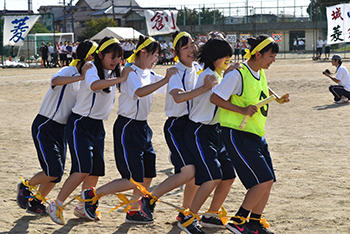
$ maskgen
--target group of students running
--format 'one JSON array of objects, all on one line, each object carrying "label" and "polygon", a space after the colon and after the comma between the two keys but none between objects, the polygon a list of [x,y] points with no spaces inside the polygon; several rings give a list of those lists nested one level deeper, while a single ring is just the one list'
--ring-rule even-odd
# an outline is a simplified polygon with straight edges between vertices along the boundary
[{"label": "group of students running", "polygon": [[[164,77],[154,73],[151,69],[157,62],[160,50],[159,43],[151,37],[140,36],[135,52],[128,58],[128,65],[121,71],[120,64],[123,54],[120,42],[114,38],[106,37],[98,44],[87,40],[79,44],[77,51],[77,59],[52,76],[49,90],[32,125],[32,134],[42,170],[33,177],[18,184],[17,202],[20,207],[36,214],[48,214],[55,223],[65,224],[63,216],[64,202],[77,187],[82,184],[81,200],[73,211],[77,217],[99,220],[98,200],[106,195],[133,189],[132,205],[126,216],[126,222],[137,223],[152,223],[155,206],[160,197],[181,185],[185,185],[181,212],[177,216],[178,226],[187,233],[204,233],[199,223],[205,227],[225,227],[235,233],[271,233],[262,214],[268,199],[275,175],[264,134],[268,105],[258,108],[255,104],[275,93],[268,88],[264,71],[274,62],[280,47],[267,34],[248,39],[249,49],[246,53],[247,61],[239,65],[230,65],[233,49],[223,38],[212,38],[198,50],[190,34],[186,32],[176,32],[173,36],[173,47],[178,63],[167,70]],[[137,188],[138,182],[148,190],[156,173],[156,155],[151,142],[152,131],[147,122],[152,102],[152,93],[167,84],[165,111],[168,118],[164,125],[164,135],[171,154],[170,158],[176,172],[143,196]],[[117,89],[119,90],[118,115],[113,127],[114,151],[116,165],[121,177],[95,189],[99,177],[105,175],[104,156],[104,143],[105,133],[103,121],[107,119],[113,108]],[[248,191],[236,215],[227,220],[222,218],[220,210],[236,176],[235,171]],[[68,142],[72,164],[70,174],[55,199],[45,208],[45,198],[61,179],[64,171],[66,150],[66,142]],[[198,216],[199,210],[214,190],[214,194],[209,209],[202,217]],[[288,94],[281,97],[276,96],[279,103],[289,102]],[[246,116],[250,117],[242,130],[240,124]]]}]

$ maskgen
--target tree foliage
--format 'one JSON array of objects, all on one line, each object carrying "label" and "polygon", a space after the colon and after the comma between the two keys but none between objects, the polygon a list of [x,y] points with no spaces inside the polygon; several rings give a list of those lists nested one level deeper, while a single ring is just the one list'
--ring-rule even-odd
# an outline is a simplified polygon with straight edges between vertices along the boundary
[{"label": "tree foliage", "polygon": [[335,5],[343,3],[347,3],[350,1],[346,0],[311,0],[309,5],[307,9],[307,11],[312,21],[323,21],[327,20],[326,15],[326,7]]},{"label": "tree foliage", "polygon": [[36,22],[33,27],[29,33],[29,34],[42,33],[48,33],[50,32],[47,28],[46,26],[39,22]]},{"label": "tree foliage", "polygon": [[118,26],[116,22],[111,18],[105,17],[101,18],[93,18],[86,22],[85,25],[85,29],[82,33],[82,34],[81,38],[78,38],[79,40],[86,39],[90,38],[102,30],[106,27],[114,27]]},{"label": "tree foliage", "polygon": [[185,25],[183,24],[190,25],[195,25],[199,23],[199,16],[201,17],[200,20],[200,24],[215,24],[223,24],[225,18],[223,14],[219,10],[215,10],[207,8],[204,7],[199,10],[197,9],[189,9],[185,7],[185,8],[180,10],[178,14],[177,23],[179,25]]}]

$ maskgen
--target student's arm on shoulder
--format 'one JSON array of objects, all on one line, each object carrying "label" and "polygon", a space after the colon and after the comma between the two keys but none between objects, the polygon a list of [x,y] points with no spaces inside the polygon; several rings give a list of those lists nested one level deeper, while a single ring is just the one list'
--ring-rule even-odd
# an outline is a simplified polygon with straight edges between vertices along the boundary
[{"label": "student's arm on shoulder", "polygon": [[212,89],[212,87],[216,85],[217,83],[217,79],[215,75],[207,75],[204,77],[204,81],[203,85],[194,89],[189,91],[185,91],[182,89],[174,89],[169,92],[172,96],[173,97],[175,102],[178,103],[179,103],[190,100],[194,98],[203,94]]},{"label": "student's arm on shoulder", "polygon": [[76,82],[82,80],[82,77],[78,72],[75,67],[70,66],[66,66],[61,69],[51,77],[51,87],[54,88],[55,86],[59,86]]},{"label": "student's arm on shoulder", "polygon": [[138,97],[143,97],[148,95],[152,93],[163,86],[164,85],[168,83],[170,77],[176,73],[177,71],[177,69],[173,67],[167,69],[166,74],[164,78],[158,81],[142,87],[136,90],[135,93]]}]

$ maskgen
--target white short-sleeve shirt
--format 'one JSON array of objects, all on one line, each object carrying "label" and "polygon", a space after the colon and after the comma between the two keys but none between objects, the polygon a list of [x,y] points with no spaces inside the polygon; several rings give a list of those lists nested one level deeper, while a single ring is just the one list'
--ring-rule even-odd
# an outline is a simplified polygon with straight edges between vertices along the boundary
[{"label": "white short-sleeve shirt", "polygon": [[[213,90],[214,93],[226,101],[229,100],[232,95],[240,95],[242,94],[242,90],[243,84],[241,73],[236,69],[227,73],[224,77],[220,84],[216,86]],[[256,72],[250,68],[246,62],[242,63],[248,68],[255,78],[260,79],[260,70]]]},{"label": "white short-sleeve shirt", "polygon": [[80,86],[80,82],[76,82],[68,84],[61,86],[52,86],[52,80],[57,77],[61,77],[80,76],[79,72],[75,66],[66,66],[58,71],[58,72],[51,77],[50,87],[40,107],[39,114],[51,119],[57,122],[62,124],[66,124],[69,116],[76,101],[76,97]]},{"label": "white short-sleeve shirt", "polygon": [[138,89],[150,84],[158,81],[164,77],[156,74],[152,70],[148,69],[143,70],[135,65],[131,65],[134,71],[129,73],[128,77],[126,81],[121,83],[120,88],[120,93],[118,101],[118,110],[117,114],[131,119],[145,121],[150,112],[152,101],[152,94],[147,95],[143,97],[138,97],[135,93]]},{"label": "white short-sleeve shirt", "polygon": [[170,78],[168,83],[166,95],[165,108],[166,115],[169,117],[180,117],[189,114],[192,104],[192,100],[184,101],[186,102],[176,103],[173,97],[170,93],[172,90],[177,89],[184,91],[190,91],[194,89],[197,79],[197,73],[201,68],[198,63],[194,62],[192,67],[188,67],[179,62],[174,67],[178,69],[178,72]]},{"label": "white short-sleeve shirt", "polygon": [[[212,89],[194,98],[193,97],[193,102],[192,107],[190,111],[189,118],[193,121],[197,123],[200,123],[212,125],[218,123],[218,110],[217,106],[210,102],[210,97],[212,93],[213,87]],[[208,75],[214,75],[218,76],[216,72],[212,71],[210,68],[206,68],[198,77],[195,87],[196,88],[203,86],[205,77]]]},{"label": "white short-sleeve shirt", "polygon": [[345,66],[341,65],[337,68],[336,78],[337,80],[341,80],[340,81],[339,85],[343,86],[346,91],[350,91],[350,76],[349,72]]},{"label": "white short-sleeve shirt", "polygon": [[[85,79],[81,81],[80,89],[77,95],[77,100],[75,105],[72,111],[77,114],[95,119],[102,120],[107,120],[110,113],[111,113],[113,106],[115,102],[116,89],[116,85],[110,86],[109,88],[110,92],[106,92],[102,90],[94,91],[91,90],[91,85],[96,81],[100,80],[97,69],[93,62],[91,62],[93,66],[86,72]],[[112,78],[112,70],[105,70],[105,80]]]}]

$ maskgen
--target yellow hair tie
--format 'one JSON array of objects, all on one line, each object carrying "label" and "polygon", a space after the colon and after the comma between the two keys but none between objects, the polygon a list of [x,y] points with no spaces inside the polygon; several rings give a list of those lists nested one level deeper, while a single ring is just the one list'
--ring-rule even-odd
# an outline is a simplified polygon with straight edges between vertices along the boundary
[{"label": "yellow hair tie", "polygon": [[70,62],[69,66],[77,66],[78,62],[82,60],[78,59],[73,59],[71,63]]},{"label": "yellow hair tie", "polygon": [[100,46],[98,50],[96,50],[96,54],[97,53],[101,52],[110,45],[116,43],[120,43],[120,42],[119,40],[115,38],[112,38],[106,41]]},{"label": "yellow hair tie", "polygon": [[[91,56],[96,50],[98,46],[99,45],[95,42],[92,42],[92,45],[90,49],[86,55],[84,59],[85,60],[87,60],[90,54]],[[75,59],[68,65],[71,66],[77,66],[78,62],[82,60],[80,59]]]},{"label": "yellow hair tie", "polygon": [[98,46],[99,45],[95,42],[92,42],[92,45],[85,58],[86,61],[90,54],[91,56],[96,50]]},{"label": "yellow hair tie", "polygon": [[[185,32],[180,32],[175,38],[173,42],[173,49],[175,50],[176,45],[180,38],[185,37],[183,36],[191,37],[191,35],[189,33]],[[175,62],[178,62],[179,60],[178,56],[175,56],[174,59]]]},{"label": "yellow hair tie", "polygon": [[144,41],[141,45],[136,48],[136,50],[134,50],[132,55],[129,58],[128,56],[127,62],[131,64],[135,61],[136,57],[136,55],[138,52],[152,43],[156,41],[154,38],[150,37]]},{"label": "yellow hair tie", "polygon": [[256,46],[251,53],[249,49],[245,49],[245,53],[244,58],[248,60],[250,59],[252,55],[256,54],[256,52],[260,51],[268,45],[273,42],[275,41],[270,37],[267,38]]}]

